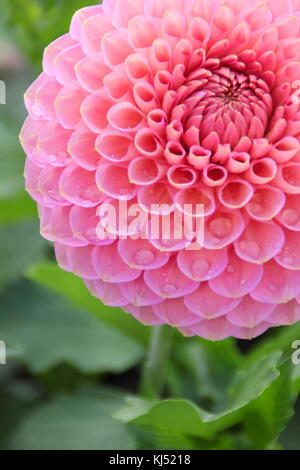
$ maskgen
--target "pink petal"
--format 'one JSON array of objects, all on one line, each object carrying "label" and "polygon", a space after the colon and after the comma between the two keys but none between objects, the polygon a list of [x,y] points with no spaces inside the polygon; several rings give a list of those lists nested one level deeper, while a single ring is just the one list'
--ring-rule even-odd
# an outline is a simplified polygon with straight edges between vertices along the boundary
[{"label": "pink petal", "polygon": [[119,253],[124,262],[135,269],[152,270],[160,268],[164,266],[168,263],[170,255],[165,252],[161,252],[156,249],[150,244],[148,240],[144,240],[140,238],[136,240],[128,238],[119,241],[118,247]]},{"label": "pink petal", "polygon": [[214,341],[218,341],[222,340],[231,336],[236,336],[238,328],[230,323],[224,316],[220,318],[210,319],[208,320],[204,320],[199,323],[195,325],[190,326],[189,328],[193,333],[206,339]]},{"label": "pink petal", "polygon": [[112,164],[104,164],[98,167],[96,174],[96,182],[98,187],[100,191],[114,198],[121,200],[130,200],[134,198],[136,194],[136,189],[134,185],[129,182],[127,171],[126,167],[119,166]]},{"label": "pink petal", "polygon": [[230,209],[237,209],[245,206],[249,202],[253,195],[253,187],[248,182],[241,179],[234,179],[229,181],[223,186],[218,190],[218,196],[221,203],[226,207]]},{"label": "pink petal", "polygon": [[146,285],[144,280],[142,276],[137,279],[133,281],[120,284],[120,290],[127,300],[127,304],[130,303],[137,307],[149,306],[153,306],[157,304],[162,302],[162,298],[156,294]]},{"label": "pink petal", "polygon": [[276,224],[272,222],[262,222],[250,221],[248,225],[241,236],[238,241],[235,242],[235,249],[238,256],[242,259],[251,263],[265,263],[278,254],[284,243],[284,234],[281,228]]},{"label": "pink petal", "polygon": [[264,265],[264,274],[260,283],[250,294],[252,298],[260,302],[271,303],[286,303],[295,298],[300,292],[300,272],[288,270],[283,268],[273,261],[270,261]]},{"label": "pink petal", "polygon": [[177,261],[179,269],[189,278],[196,281],[206,281],[217,277],[224,271],[228,263],[227,249],[213,250],[208,250],[204,248],[197,251],[182,250],[178,255]]},{"label": "pink petal", "polygon": [[269,304],[258,302],[254,300],[250,297],[246,296],[238,306],[229,313],[227,317],[230,322],[235,325],[247,328],[253,328],[263,322],[270,317],[271,313],[275,310],[276,306],[273,304]]},{"label": "pink petal", "polygon": [[87,170],[91,171],[96,169],[100,160],[100,155],[95,149],[95,141],[96,137],[88,128],[84,127],[79,127],[72,134],[68,144],[68,150],[73,159],[78,165]]},{"label": "pink petal", "polygon": [[251,218],[259,221],[270,220],[274,218],[282,209],[285,203],[286,198],[282,191],[277,189],[270,186],[261,186],[256,188],[253,197],[246,207],[246,209]]},{"label": "pink petal", "polygon": [[135,317],[137,320],[146,325],[153,326],[155,326],[163,324],[163,322],[154,312],[152,308],[153,307],[137,307],[133,305],[129,304],[123,309]]},{"label": "pink petal", "polygon": [[98,298],[106,305],[114,307],[122,307],[128,304],[128,300],[124,297],[119,288],[118,284],[106,283],[100,280],[86,280],[85,283],[88,289],[92,292],[94,296]]},{"label": "pink petal", "polygon": [[99,204],[103,199],[103,194],[98,190],[95,179],[95,173],[88,171],[76,166],[69,166],[64,170],[60,179],[60,193],[65,199],[74,204],[83,207],[93,207]]},{"label": "pink petal", "polygon": [[300,320],[300,305],[292,299],[290,302],[283,304],[278,305],[273,312],[267,319],[268,323],[273,326],[286,325],[290,325],[295,323]]},{"label": "pink petal", "polygon": [[93,250],[93,264],[98,275],[98,278],[105,282],[114,283],[118,282],[119,283],[132,281],[136,279],[140,276],[141,272],[140,270],[131,268],[123,261],[118,253],[117,246],[116,244],[112,244],[114,245],[95,247]]},{"label": "pink petal", "polygon": [[279,214],[278,219],[281,224],[290,230],[300,231],[300,195],[286,195],[286,202],[284,207],[281,213]]},{"label": "pink petal", "polygon": [[243,297],[250,292],[257,286],[261,279],[263,274],[263,267],[241,260],[231,249],[228,254],[229,254],[227,269],[222,272],[219,276],[214,278],[209,281],[210,288],[215,292],[226,297],[233,298]]},{"label": "pink petal", "polygon": [[300,270],[300,233],[296,231],[286,230],[284,232],[285,237],[285,241],[282,249],[276,257],[275,259],[278,264],[283,267],[287,269]]},{"label": "pink petal", "polygon": [[220,295],[211,290],[207,282],[202,283],[198,289],[189,295],[186,295],[184,301],[188,308],[194,313],[199,316],[207,319],[211,319],[220,317],[228,313],[232,310],[241,302],[242,298],[231,299]]},{"label": "pink petal", "polygon": [[155,292],[163,298],[178,298],[190,293],[194,291],[198,286],[200,284],[185,277],[178,268],[175,260],[171,259],[168,264],[163,267],[158,269],[145,272],[144,277],[146,284]]},{"label": "pink petal", "polygon": [[182,299],[169,299],[164,301],[157,305],[153,306],[153,310],[158,317],[164,322],[174,327],[188,327],[194,324],[199,322],[199,316],[195,315],[187,308]]},{"label": "pink petal", "polygon": [[204,243],[204,247],[208,249],[218,249],[226,247],[239,238],[244,229],[245,225],[244,221],[242,217],[238,211],[217,211],[210,217],[205,221]]}]

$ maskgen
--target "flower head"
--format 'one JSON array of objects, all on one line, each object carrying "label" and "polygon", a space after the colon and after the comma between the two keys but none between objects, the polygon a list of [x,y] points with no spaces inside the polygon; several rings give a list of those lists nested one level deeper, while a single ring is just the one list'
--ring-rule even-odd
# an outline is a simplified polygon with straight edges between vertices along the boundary
[{"label": "flower head", "polygon": [[[218,340],[230,336],[241,338],[255,337],[273,326],[295,323],[300,317],[300,0],[104,0],[103,5],[88,7],[78,11],[73,17],[69,33],[50,44],[44,53],[43,72],[26,93],[25,100],[29,114],[21,134],[21,141],[27,155],[26,172],[27,190],[38,203],[42,236],[55,242],[56,256],[61,267],[83,278],[91,292],[106,304],[121,307],[149,326],[167,323],[180,329],[183,333]],[[181,237],[165,237],[164,228],[155,237],[149,227],[153,215],[177,229],[188,220],[190,229]],[[110,208],[114,208],[119,220],[113,228],[105,223]],[[120,222],[125,205],[128,210],[130,223],[124,227]],[[190,208],[198,204],[203,208],[200,215]],[[191,230],[200,219],[202,229]],[[140,216],[137,223],[135,216],[139,210]]]}]

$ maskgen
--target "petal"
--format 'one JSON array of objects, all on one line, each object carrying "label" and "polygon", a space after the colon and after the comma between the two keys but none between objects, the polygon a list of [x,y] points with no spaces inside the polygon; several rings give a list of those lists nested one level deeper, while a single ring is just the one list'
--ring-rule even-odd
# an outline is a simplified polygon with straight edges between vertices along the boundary
[{"label": "petal", "polygon": [[224,316],[220,318],[216,318],[207,320],[204,320],[199,323],[195,325],[190,326],[189,328],[193,333],[206,339],[214,341],[218,341],[222,340],[231,336],[236,336],[236,331],[237,333],[238,328],[230,323]]},{"label": "petal", "polygon": [[90,171],[96,169],[100,160],[100,155],[95,149],[95,144],[96,136],[88,128],[84,127],[79,127],[72,134],[68,144],[68,151],[76,163],[83,168]]},{"label": "petal", "polygon": [[295,323],[300,320],[300,305],[292,299],[290,302],[277,306],[273,312],[267,319],[268,323],[273,326],[286,325],[290,325]]},{"label": "petal", "polygon": [[106,283],[100,280],[86,280],[85,283],[87,287],[92,293],[96,297],[98,298],[106,305],[114,307],[122,307],[128,304],[128,301],[121,292],[120,287],[116,284]]},{"label": "petal", "polygon": [[130,303],[137,307],[152,306],[162,302],[162,298],[153,292],[146,284],[142,276],[137,279],[130,282],[127,282],[120,284],[120,290],[127,300],[127,304]]},{"label": "petal", "polygon": [[272,222],[262,222],[250,221],[238,241],[234,244],[237,255],[242,259],[251,263],[265,263],[278,254],[284,243],[284,234],[281,228],[276,224]]},{"label": "petal", "polygon": [[153,307],[136,307],[133,305],[129,304],[123,309],[134,316],[137,320],[146,325],[151,326],[155,326],[163,324],[163,322],[154,312],[152,308]]},{"label": "petal", "polygon": [[210,217],[205,221],[204,243],[204,247],[208,249],[218,249],[223,248],[229,245],[236,240],[237,240],[243,231],[245,225],[244,221],[242,217],[238,211],[233,212],[224,210],[225,211],[217,211]]},{"label": "petal", "polygon": [[278,220],[282,225],[290,230],[300,231],[300,195],[286,195],[286,202],[284,207],[282,211],[278,216]]},{"label": "petal", "polygon": [[233,298],[242,297],[252,291],[257,286],[261,279],[263,274],[263,270],[262,266],[247,262],[242,260],[235,254],[233,250],[230,250],[228,254],[228,262],[227,269],[218,276],[209,281],[210,288],[215,292],[226,297]]},{"label": "petal", "polygon": [[93,207],[99,204],[103,199],[103,194],[98,190],[95,179],[95,173],[88,171],[76,166],[69,166],[64,171],[60,179],[60,193],[65,199],[74,204],[83,207]]},{"label": "petal", "polygon": [[112,283],[119,282],[119,283],[132,281],[136,279],[141,275],[141,271],[136,269],[130,268],[121,258],[118,252],[117,244],[112,244],[114,245],[95,247],[93,250],[93,264],[98,275],[98,276],[102,281]]},{"label": "petal", "polygon": [[136,240],[128,238],[119,241],[118,246],[119,253],[122,259],[130,266],[136,269],[151,270],[160,268],[164,266],[168,263],[170,255],[165,252],[161,252],[156,249],[147,241],[140,238]]},{"label": "petal", "polygon": [[182,299],[168,299],[159,304],[154,306],[153,310],[158,317],[164,322],[174,327],[187,327],[191,325],[195,324],[199,322],[199,316],[195,315],[187,308]]},{"label": "petal", "polygon": [[196,281],[206,281],[217,277],[225,270],[228,263],[227,249],[213,250],[208,250],[204,248],[196,251],[182,250],[178,255],[177,261],[179,269],[189,278]]},{"label": "petal", "polygon": [[200,284],[185,277],[178,268],[176,262],[173,257],[164,267],[158,269],[145,272],[144,277],[146,284],[155,292],[163,298],[178,298],[190,293],[194,291],[198,286]]},{"label": "petal", "polygon": [[254,290],[250,294],[252,298],[260,302],[271,303],[286,303],[295,298],[300,293],[300,271],[293,271],[283,268],[273,261],[270,261],[264,265],[264,274],[262,280]]},{"label": "petal", "polygon": [[272,304],[268,304],[255,301],[251,297],[247,296],[243,298],[241,303],[227,315],[228,320],[233,324],[239,326],[249,328],[253,328],[266,320],[276,308],[276,305]]},{"label": "petal", "polygon": [[300,233],[296,231],[286,230],[284,231],[285,237],[285,241],[281,251],[275,258],[276,262],[281,266],[287,269],[300,270]]},{"label": "petal", "polygon": [[111,110],[112,102],[106,93],[104,89],[100,89],[100,90],[86,97],[82,103],[81,108],[81,112],[82,118],[89,129],[93,132],[98,133],[102,131],[108,124],[108,112]]},{"label": "petal", "polygon": [[129,181],[127,170],[125,167],[118,166],[113,164],[104,164],[98,167],[96,174],[96,182],[99,190],[108,195],[119,200],[130,200],[134,198],[136,194],[136,190],[135,185],[131,184]]},{"label": "petal", "polygon": [[189,295],[186,295],[184,301],[188,308],[194,313],[199,316],[207,319],[211,319],[220,317],[226,314],[232,310],[241,302],[241,298],[234,299],[230,299],[226,297],[220,295],[211,290],[207,282],[202,283],[198,289]]},{"label": "petal", "polygon": [[249,202],[253,195],[253,187],[246,181],[239,179],[235,179],[225,183],[225,185],[221,187],[218,191],[218,196],[221,203],[226,207],[230,209],[237,209],[245,206]]},{"label": "petal", "polygon": [[254,219],[259,221],[270,220],[274,218],[282,209],[285,203],[286,198],[282,191],[277,189],[270,186],[261,186],[256,188],[253,197],[246,207],[248,214]]}]

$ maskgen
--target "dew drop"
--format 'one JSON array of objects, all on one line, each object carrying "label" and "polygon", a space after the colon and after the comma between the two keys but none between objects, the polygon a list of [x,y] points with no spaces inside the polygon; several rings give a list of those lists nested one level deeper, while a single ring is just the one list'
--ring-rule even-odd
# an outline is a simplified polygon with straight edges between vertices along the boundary
[{"label": "dew drop", "polygon": [[162,288],[163,293],[167,295],[168,296],[174,295],[175,294],[177,290],[177,286],[173,284],[165,284]]},{"label": "dew drop", "polygon": [[252,214],[257,215],[261,212],[261,205],[260,205],[256,203],[252,203],[250,207],[251,209]]},{"label": "dew drop", "polygon": [[139,265],[144,266],[149,265],[152,263],[153,263],[155,257],[152,251],[148,250],[139,250],[135,255],[134,259],[136,264]]},{"label": "dew drop", "polygon": [[282,214],[282,220],[286,225],[293,226],[297,224],[299,220],[299,216],[297,212],[293,209],[286,209]]},{"label": "dew drop", "polygon": [[229,273],[230,274],[234,274],[235,273],[235,269],[234,266],[230,265],[227,267],[228,274]]},{"label": "dew drop", "polygon": [[91,228],[86,231],[85,235],[88,240],[94,241],[98,241],[99,239],[97,235],[97,231],[96,228]]},{"label": "dew drop", "polygon": [[82,193],[82,199],[92,201],[97,201],[99,198],[99,191],[96,185],[86,188]]},{"label": "dew drop", "polygon": [[225,238],[229,236],[232,230],[232,223],[230,219],[225,217],[220,217],[215,219],[209,224],[209,228],[213,236],[220,239]]},{"label": "dew drop", "polygon": [[48,154],[47,159],[50,163],[54,163],[53,164],[57,162],[57,157],[54,155],[49,155]]},{"label": "dew drop", "polygon": [[193,276],[197,279],[200,279],[204,277],[208,273],[210,268],[210,264],[207,260],[202,258],[197,258],[199,259],[194,260],[192,264],[192,268],[191,268]]},{"label": "dew drop", "polygon": [[261,251],[259,246],[255,241],[251,240],[245,240],[240,242],[240,248],[243,253],[250,258],[255,259],[257,259],[259,256]]},{"label": "dew drop", "polygon": [[285,256],[283,259],[283,262],[284,264],[289,266],[293,264],[293,259],[290,257]]}]

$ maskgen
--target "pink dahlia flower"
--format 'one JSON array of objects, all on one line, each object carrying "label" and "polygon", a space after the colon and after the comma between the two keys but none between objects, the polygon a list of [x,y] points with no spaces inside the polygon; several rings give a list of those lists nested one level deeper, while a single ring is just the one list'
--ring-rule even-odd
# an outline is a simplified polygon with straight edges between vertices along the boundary
[{"label": "pink dahlia flower", "polygon": [[[42,73],[26,93],[25,100],[29,114],[20,136],[27,156],[26,171],[27,190],[38,203],[43,237],[54,242],[59,266],[82,277],[92,293],[108,305],[119,306],[147,325],[170,324],[186,334],[219,340],[229,336],[252,339],[272,326],[292,324],[300,318],[300,0],[104,0],[103,5],[84,8],[74,15],[69,32],[52,43],[45,51]],[[201,246],[199,234],[178,238],[152,237],[148,222],[131,224],[127,232],[120,224],[115,227],[113,237],[101,237],[100,233],[109,231],[103,220],[102,208],[109,203],[122,216],[121,200],[129,209],[136,205],[144,215],[153,215],[159,203],[158,214],[162,221],[169,219],[178,227],[178,215],[184,213],[192,223],[201,218],[204,224],[204,239]],[[202,216],[185,208],[201,203],[205,210]]]}]

